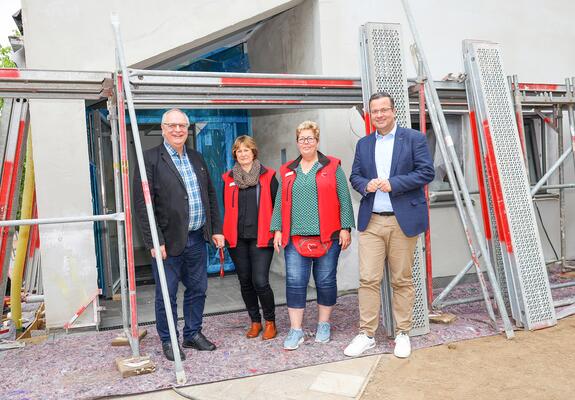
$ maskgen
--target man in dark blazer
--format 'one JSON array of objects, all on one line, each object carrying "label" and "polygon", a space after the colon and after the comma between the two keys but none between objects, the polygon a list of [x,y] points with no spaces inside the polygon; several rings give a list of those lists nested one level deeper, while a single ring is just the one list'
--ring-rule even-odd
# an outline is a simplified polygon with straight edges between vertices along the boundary
[{"label": "man in dark blazer", "polygon": [[362,195],[358,217],[360,285],[358,291],[360,318],[360,332],[347,347],[344,352],[346,356],[357,356],[375,346],[374,335],[379,323],[380,313],[380,291],[386,259],[389,264],[393,294],[393,312],[396,324],[395,355],[401,358],[408,357],[412,351],[408,334],[412,326],[412,312],[415,296],[412,278],[413,257],[418,235],[428,228],[428,209],[423,187],[434,179],[434,169],[425,138],[421,132],[397,126],[395,119],[396,111],[393,98],[388,93],[380,92],[371,96],[369,103],[371,122],[377,131],[359,140],[357,144],[350,180],[354,189]]},{"label": "man in dark blazer", "polygon": [[[202,322],[207,286],[207,257],[206,242],[212,241],[216,247],[224,247],[224,241],[216,194],[205,163],[200,153],[185,146],[188,135],[189,120],[186,114],[176,108],[165,112],[162,118],[162,129],[163,143],[145,152],[144,157],[151,198],[154,210],[172,311],[172,317],[177,327],[177,307],[176,296],[180,280],[185,288],[183,304],[184,321],[183,338],[183,347],[201,350],[214,350],[215,346],[202,333]],[[173,361],[174,357],[169,335],[168,323],[162,295],[148,218],[138,168],[134,175],[133,191],[135,211],[141,227],[145,245],[151,251],[153,272],[156,284],[155,303],[156,327],[162,343],[163,352],[167,359]],[[186,355],[180,350],[183,360]]]}]

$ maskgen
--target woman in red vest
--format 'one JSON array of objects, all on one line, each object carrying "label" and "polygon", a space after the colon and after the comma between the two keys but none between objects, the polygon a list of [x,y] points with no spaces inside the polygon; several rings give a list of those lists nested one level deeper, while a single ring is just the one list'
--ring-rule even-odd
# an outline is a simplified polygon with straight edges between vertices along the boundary
[{"label": "woman in red vest", "polygon": [[324,155],[318,151],[319,139],[319,127],[314,121],[305,121],[296,128],[296,140],[300,157],[283,165],[280,170],[280,189],[276,198],[270,231],[274,231],[274,247],[279,252],[280,246],[284,248],[286,271],[286,294],[290,325],[290,330],[284,342],[284,349],[295,350],[304,340],[302,325],[309,279],[312,272],[316,286],[318,309],[318,322],[315,337],[316,342],[325,343],[329,342],[331,333],[330,316],[337,297],[337,267],[340,251],[346,249],[351,242],[350,229],[355,226],[352,204],[346,177],[340,165],[340,159]]},{"label": "woman in red vest", "polygon": [[275,322],[275,304],[274,295],[269,282],[269,273],[273,252],[273,237],[269,230],[274,201],[278,186],[274,170],[261,165],[257,158],[258,150],[255,141],[249,136],[244,135],[237,138],[232,148],[232,154],[236,162],[232,169],[222,175],[224,183],[224,217],[223,232],[231,258],[235,265],[238,278],[240,283],[241,293],[251,320],[251,325],[245,336],[249,338],[255,338],[261,333],[262,327],[259,305],[261,304],[265,323],[262,339],[266,340],[274,338],[277,334]]}]

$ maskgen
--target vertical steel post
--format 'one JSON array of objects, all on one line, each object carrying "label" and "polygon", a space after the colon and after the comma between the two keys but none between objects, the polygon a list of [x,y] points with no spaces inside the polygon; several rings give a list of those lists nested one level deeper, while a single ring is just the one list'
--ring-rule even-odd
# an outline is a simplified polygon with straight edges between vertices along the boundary
[{"label": "vertical steel post", "polygon": [[[560,245],[561,249],[560,262],[562,271],[566,270],[566,244],[565,221],[565,197],[564,188],[559,188],[559,212],[560,234]],[[554,105],[553,109],[555,126],[557,131],[558,149],[558,154],[560,155],[564,152],[563,133],[563,110],[561,105]],[[559,185],[564,184],[564,166],[561,162],[558,173]]]},{"label": "vertical steel post", "polygon": [[[175,320],[173,320],[171,306],[160,248],[155,217],[151,202],[148,182],[135,110],[129,82],[123,85],[130,117],[137,162],[140,173],[142,186],[150,229],[155,251],[155,255],[163,298],[174,356],[176,380],[178,384],[184,384],[187,379],[182,364],[176,332]],[[126,217],[126,232],[128,247],[128,257],[134,252],[131,245],[131,230],[129,202],[129,181],[127,159],[127,145],[125,127],[124,107],[119,107],[120,136],[122,151],[122,167],[124,178],[124,205]],[[127,79],[129,75],[125,61],[119,23],[118,15],[112,15],[111,20],[114,31],[118,58],[123,78]],[[128,258],[128,270],[130,289],[130,304],[135,303],[135,279],[130,270],[133,266]],[[123,105],[123,101],[118,98],[119,104]],[[132,326],[132,335],[134,335],[134,326]]]},{"label": "vertical steel post", "polygon": [[[429,107],[431,120],[437,119],[436,123],[441,133],[437,135],[440,148],[446,146],[449,153],[449,158],[444,155],[446,162],[446,166],[450,164],[448,160],[451,158],[457,180],[452,180],[459,183],[467,210],[480,250],[484,254],[488,254],[486,247],[485,241],[480,230],[473,206],[457,156],[454,147],[452,138],[449,131],[427,61],[421,47],[421,43],[409,5],[407,0],[401,0],[412,32],[416,47],[416,51],[422,66],[423,71],[426,77],[427,98],[430,98]],[[505,332],[508,338],[514,337],[514,332],[510,322],[500,289],[496,279],[494,269],[488,257],[483,257],[485,265],[503,323]],[[483,277],[479,267],[479,263],[471,239],[470,233],[467,229],[460,197],[457,194],[457,187],[454,188],[456,203],[460,212],[472,254],[472,258],[477,269],[478,277],[483,288],[483,292],[488,312],[493,313],[488,293],[486,293],[485,282],[482,282]]]},{"label": "vertical steel post", "polygon": [[[430,95],[431,90],[427,84],[426,89],[427,97],[432,99],[429,103],[429,114],[436,134],[436,138],[443,158],[445,162],[445,166],[449,181],[452,186],[457,210],[464,230],[471,255],[472,261],[476,271],[484,299],[488,314],[495,328],[497,328],[495,315],[492,306],[484,277],[479,264],[479,252],[475,250],[472,237],[465,214],[464,207],[461,200],[460,191],[465,196],[469,197],[468,191],[464,182],[459,181],[454,173],[454,169],[453,164],[459,166],[457,157],[453,158],[453,154],[449,154],[447,150],[446,142],[450,142],[453,147],[453,142],[449,133],[444,133],[444,128],[439,121],[437,109],[433,99]],[[468,213],[473,212],[472,205],[466,204]],[[485,248],[481,250],[485,253]],[[428,76],[427,83],[430,80]]]},{"label": "vertical steel post", "polygon": [[[107,214],[109,210],[108,206],[105,177],[102,142],[102,123],[98,110],[92,112],[92,128],[94,142],[97,147],[94,152],[95,162],[99,173],[93,177],[99,181],[99,192],[100,198],[101,214]],[[105,283],[103,288],[103,293],[105,297],[111,298],[113,294],[113,284],[111,256],[110,241],[108,225],[108,221],[94,222],[100,226],[99,232],[102,239],[102,249],[103,255],[102,260],[104,263],[103,268]]]},{"label": "vertical steel post", "polygon": [[[120,277],[121,297],[122,322],[124,333],[130,344],[134,358],[139,356],[139,340],[134,341],[130,333],[128,316],[129,314],[126,269],[126,251],[125,240],[124,221],[117,220],[118,261]],[[114,96],[108,99],[107,106],[109,113],[108,118],[110,122],[111,130],[112,155],[113,161],[114,194],[115,200],[115,213],[123,212],[121,178],[119,149],[118,140],[118,127],[117,106],[116,101],[119,89],[118,74],[114,74],[116,92]]]},{"label": "vertical steel post", "polygon": [[528,178],[529,180],[529,166],[527,152],[526,142],[523,119],[523,115],[521,99],[521,92],[519,87],[519,83],[517,75],[513,75],[513,76],[509,78],[510,87],[512,91],[513,95],[514,104],[516,120],[517,120],[518,131],[521,143],[526,170]]},{"label": "vertical steel post", "polygon": [[[569,127],[571,138],[571,148],[575,156],[575,117],[573,102],[575,99],[575,78],[570,78],[572,79],[566,78],[566,95],[570,98],[571,102],[567,106],[568,115],[569,123]],[[575,157],[573,158],[574,166],[575,170]]]},{"label": "vertical steel post", "polygon": [[[425,233],[425,259],[426,273],[427,295],[428,306],[431,307],[433,300],[433,274],[432,265],[431,242],[430,230],[429,226]],[[419,121],[420,131],[425,135],[427,134],[426,127],[426,111],[425,88],[425,79],[422,70],[421,62],[418,62],[418,75],[417,79],[419,99]],[[428,211],[428,222],[430,227],[430,213],[429,190],[427,184],[424,189]]]},{"label": "vertical steel post", "polygon": [[127,269],[129,297],[131,321],[130,320],[131,336],[131,340],[135,341],[139,341],[138,330],[137,303],[135,277],[135,270],[133,248],[131,210],[130,191],[129,168],[128,157],[126,124],[125,119],[124,99],[122,93],[124,89],[121,77],[118,77],[117,99],[118,103],[118,115],[120,139],[120,147],[121,165],[123,201],[125,217],[125,234],[127,258]]}]

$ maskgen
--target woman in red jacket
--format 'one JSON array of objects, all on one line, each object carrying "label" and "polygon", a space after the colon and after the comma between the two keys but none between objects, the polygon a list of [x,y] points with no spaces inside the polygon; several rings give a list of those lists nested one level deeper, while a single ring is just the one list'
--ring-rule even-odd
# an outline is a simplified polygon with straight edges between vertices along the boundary
[{"label": "woman in red jacket", "polygon": [[262,339],[266,340],[274,338],[277,333],[275,322],[275,304],[274,295],[269,282],[269,273],[273,252],[273,236],[269,230],[275,197],[279,185],[274,170],[261,165],[257,157],[258,151],[257,146],[252,137],[244,135],[237,138],[232,148],[232,154],[236,162],[233,168],[222,176],[224,183],[224,221],[223,232],[231,258],[235,265],[238,278],[240,283],[241,293],[251,320],[251,325],[245,336],[249,338],[256,338],[262,330],[261,317],[259,307],[261,303],[265,325]]}]

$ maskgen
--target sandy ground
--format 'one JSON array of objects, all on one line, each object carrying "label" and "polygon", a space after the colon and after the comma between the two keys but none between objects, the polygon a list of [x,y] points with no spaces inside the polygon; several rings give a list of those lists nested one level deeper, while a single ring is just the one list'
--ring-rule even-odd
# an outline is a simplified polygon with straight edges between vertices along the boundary
[{"label": "sandy ground", "polygon": [[557,326],[533,332],[518,331],[514,340],[506,340],[504,335],[459,342],[415,351],[408,360],[388,358],[383,359],[375,370],[361,398],[363,400],[407,399],[412,400],[450,399],[467,400],[497,399],[514,400],[539,399],[543,400],[566,399],[575,399],[575,316],[560,320]]}]

